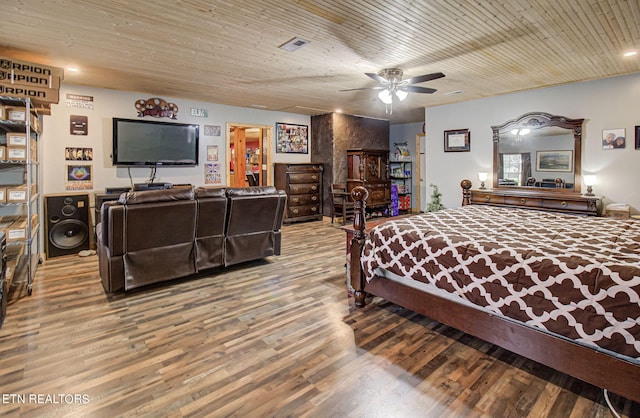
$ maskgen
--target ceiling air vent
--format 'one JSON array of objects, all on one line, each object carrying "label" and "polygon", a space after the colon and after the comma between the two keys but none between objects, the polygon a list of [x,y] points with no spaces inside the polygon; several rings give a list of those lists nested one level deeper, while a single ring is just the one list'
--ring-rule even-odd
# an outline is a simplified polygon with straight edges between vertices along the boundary
[{"label": "ceiling air vent", "polygon": [[310,43],[311,42],[306,40],[296,37],[294,38],[293,38],[287,42],[279,46],[279,48],[280,48],[287,51],[292,52]]}]

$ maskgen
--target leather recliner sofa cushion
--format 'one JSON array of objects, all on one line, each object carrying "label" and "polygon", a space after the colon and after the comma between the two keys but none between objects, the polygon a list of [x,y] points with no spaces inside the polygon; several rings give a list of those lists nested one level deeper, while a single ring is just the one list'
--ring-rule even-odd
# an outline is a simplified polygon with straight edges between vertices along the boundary
[{"label": "leather recliner sofa cushion", "polygon": [[198,271],[223,265],[224,263],[224,237],[227,214],[227,199],[224,188],[216,188],[200,187],[195,190],[195,197],[197,204],[198,212],[196,230],[196,268]]},{"label": "leather recliner sofa cushion", "polygon": [[123,257],[125,281],[125,291],[147,284],[190,275],[195,273],[194,257],[194,238],[197,209],[193,189],[177,189],[123,193],[119,200],[124,208],[125,251]]},{"label": "leather recliner sofa cushion", "polygon": [[235,188],[226,189],[229,200],[227,227],[225,242],[225,265],[227,266],[261,258],[267,256],[280,254],[281,240],[280,230],[282,223],[286,195],[284,191],[279,191],[270,185],[261,187]]}]

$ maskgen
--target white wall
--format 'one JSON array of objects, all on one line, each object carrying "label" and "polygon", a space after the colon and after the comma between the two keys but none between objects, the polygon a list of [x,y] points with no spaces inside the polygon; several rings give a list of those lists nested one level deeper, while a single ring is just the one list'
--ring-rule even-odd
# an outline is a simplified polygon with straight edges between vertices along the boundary
[{"label": "white wall", "polygon": [[[155,97],[149,94],[101,89],[72,85],[62,85],[60,92],[60,103],[52,106],[51,116],[43,116],[43,130],[40,147],[42,166],[41,172],[43,176],[41,189],[44,194],[64,193],[66,164],[64,152],[66,147],[76,147],[93,148],[94,153],[93,168],[93,189],[86,192],[104,192],[105,187],[120,186],[129,186],[130,182],[127,168],[117,168],[112,166],[110,157],[112,144],[112,117],[119,117],[137,119],[137,113],[134,104],[136,100]],[[226,167],[226,122],[232,122],[272,126],[275,137],[275,122],[281,122],[310,125],[310,116],[304,115],[228,106],[161,96],[165,100],[176,104],[179,108],[176,122],[200,124],[200,165],[196,167],[157,168],[156,181],[204,185],[204,163],[207,145],[219,145],[219,162],[222,168]],[[88,115],[88,135],[82,136],[70,134],[70,115]],[[93,97],[93,110],[66,106],[66,97],[68,93]],[[310,162],[310,154],[283,154],[275,153],[275,139],[271,152],[273,162]],[[132,168],[133,183],[147,182],[150,174],[150,168]],[[204,136],[203,124],[221,126],[221,136]],[[190,108],[208,109],[208,118],[190,116]],[[166,118],[156,118],[147,116],[143,119],[163,121],[172,121]],[[225,179],[223,171],[223,183]]]},{"label": "white wall", "polygon": [[[478,183],[477,172],[492,172],[492,125],[498,125],[529,112],[538,111],[574,118],[583,118],[582,174],[597,174],[597,183],[594,187],[594,193],[603,196],[605,205],[612,202],[623,202],[631,205],[633,214],[640,212],[640,188],[637,183],[640,173],[640,150],[635,149],[634,126],[640,125],[638,102],[640,95],[640,73],[625,76],[553,87],[448,105],[427,108],[425,112],[427,144],[426,153],[426,184],[433,183],[438,185],[443,195],[442,200],[445,207],[455,207],[461,205],[461,189],[459,184],[462,179],[470,179],[476,188]],[[444,130],[465,129],[471,130],[470,152],[443,152]],[[602,129],[626,128],[626,149],[602,150]],[[486,184],[493,184],[491,177]]]}]

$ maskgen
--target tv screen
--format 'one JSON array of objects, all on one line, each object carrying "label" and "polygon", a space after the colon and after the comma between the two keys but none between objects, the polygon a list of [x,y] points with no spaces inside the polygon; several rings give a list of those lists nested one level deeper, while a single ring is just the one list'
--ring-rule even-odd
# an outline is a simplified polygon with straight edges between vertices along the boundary
[{"label": "tv screen", "polygon": [[113,118],[113,138],[112,161],[115,166],[198,166],[199,138],[199,124],[187,124],[141,120]]}]

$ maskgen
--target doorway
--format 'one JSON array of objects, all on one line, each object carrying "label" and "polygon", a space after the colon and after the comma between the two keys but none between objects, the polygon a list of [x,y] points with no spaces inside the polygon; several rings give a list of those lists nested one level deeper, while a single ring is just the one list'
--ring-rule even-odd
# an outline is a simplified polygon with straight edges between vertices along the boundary
[{"label": "doorway", "polygon": [[226,184],[231,187],[265,186],[273,184],[271,155],[272,127],[268,125],[261,125],[234,123],[229,122],[226,127],[227,151]]},{"label": "doorway", "polygon": [[416,208],[418,213],[422,213],[427,206],[427,188],[425,183],[426,173],[426,137],[424,133],[420,133],[416,135],[416,176]]}]

